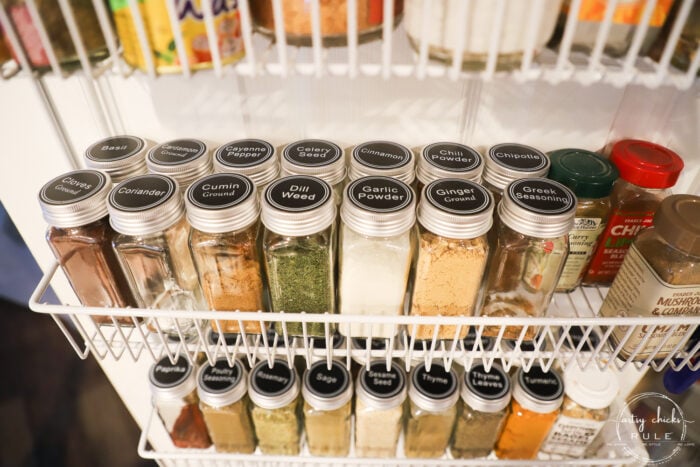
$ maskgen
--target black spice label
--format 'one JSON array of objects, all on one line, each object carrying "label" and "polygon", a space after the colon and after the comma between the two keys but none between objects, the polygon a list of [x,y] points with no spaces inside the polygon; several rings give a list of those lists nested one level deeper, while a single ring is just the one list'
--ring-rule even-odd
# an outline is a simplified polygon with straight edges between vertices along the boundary
[{"label": "black spice label", "polygon": [[413,156],[412,152],[407,148],[399,144],[386,141],[375,141],[360,144],[353,149],[353,158],[362,165],[377,169],[392,169],[402,167],[408,164]]},{"label": "black spice label", "polygon": [[[275,344],[275,339],[277,339],[276,343],[276,347],[285,347],[284,339],[283,335],[279,334],[272,328],[268,328],[266,332],[268,347],[273,347]],[[290,346],[293,345],[294,338],[288,337],[289,342]]]},{"label": "black spice label", "polygon": [[397,364],[393,363],[388,371],[387,371],[385,362],[377,362],[371,364],[369,370],[363,365],[360,381],[362,387],[369,393],[376,397],[388,399],[395,396],[401,392],[405,385],[405,377],[403,372]]},{"label": "black spice label", "polygon": [[534,366],[527,372],[520,370],[519,377],[519,382],[525,391],[535,398],[546,401],[556,400],[563,394],[563,384],[558,374],[552,371],[544,372],[540,366]]},{"label": "black spice label", "polygon": [[467,146],[455,143],[435,143],[424,147],[422,154],[426,161],[432,165],[440,169],[460,173],[469,172],[475,170],[481,165],[482,161],[481,155],[475,150]]},{"label": "black spice label", "polygon": [[489,155],[491,159],[500,165],[511,169],[526,172],[534,172],[545,169],[549,162],[547,156],[537,149],[528,146],[517,144],[507,143],[493,146],[489,151]]},{"label": "black spice label", "polygon": [[[564,339],[563,345],[576,350],[583,339],[585,329],[580,326],[573,326],[569,329],[568,338]],[[581,351],[591,351],[596,348],[600,342],[600,338],[595,331],[591,331],[586,338],[581,346]],[[571,347],[572,343],[574,347]],[[571,344],[569,342],[570,339]]]},{"label": "black spice label", "polygon": [[149,160],[157,164],[164,165],[177,165],[189,162],[203,155],[206,151],[206,147],[203,142],[192,139],[180,139],[161,144],[152,149],[148,155]]},{"label": "black spice label", "polygon": [[192,367],[188,361],[184,356],[179,355],[174,365],[168,357],[164,357],[151,368],[150,381],[156,386],[162,388],[170,388],[178,385],[185,381],[192,371]]},{"label": "black spice label", "polygon": [[142,150],[146,143],[140,138],[123,135],[104,139],[90,146],[86,151],[86,157],[90,160],[101,162],[116,161],[128,158]]},{"label": "black spice label", "polygon": [[426,197],[432,205],[443,211],[459,215],[473,215],[483,212],[491,206],[492,202],[491,196],[485,188],[476,183],[464,180],[454,179],[444,179],[430,183],[426,189]]},{"label": "black spice label", "polygon": [[270,159],[274,155],[274,150],[271,144],[265,141],[256,139],[245,139],[228,143],[218,148],[215,154],[215,158],[224,165],[237,168],[242,168],[249,167],[261,164]]},{"label": "black spice label", "polygon": [[465,382],[470,391],[487,400],[495,400],[504,397],[508,392],[510,388],[510,384],[508,376],[499,367],[493,366],[489,372],[486,371],[483,365],[476,365],[469,370],[465,375]]},{"label": "black spice label", "polygon": [[294,164],[299,166],[312,167],[319,167],[332,164],[340,159],[342,155],[342,151],[339,146],[329,141],[308,139],[310,140],[302,140],[291,144],[285,147],[283,157]]},{"label": "black spice label", "polygon": [[569,189],[558,183],[547,179],[522,179],[511,183],[508,187],[508,195],[520,206],[530,211],[545,214],[560,214],[575,209],[576,203],[576,199],[574,194]]},{"label": "black spice label", "polygon": [[369,211],[378,212],[393,212],[401,210],[410,204],[413,199],[413,194],[412,189],[402,182],[388,177],[364,177],[353,182],[348,188],[349,197],[352,202],[358,206]]},{"label": "black spice label", "polygon": [[454,394],[457,389],[457,380],[453,371],[447,372],[443,366],[437,363],[432,363],[429,373],[426,368],[424,363],[415,368],[412,374],[412,382],[414,386],[419,392],[428,397],[434,399],[444,399],[449,397]]},{"label": "black spice label", "polygon": [[131,178],[117,185],[111,192],[109,198],[109,203],[116,208],[125,211],[144,211],[162,204],[172,197],[175,192],[175,184],[170,178],[160,175],[150,174]]},{"label": "black spice label", "polygon": [[[535,351],[535,341],[524,340],[519,344],[518,350],[525,352],[531,352]],[[507,339],[503,339],[502,342],[506,349],[511,351],[515,350],[516,345],[518,340]]]},{"label": "black spice label", "polygon": [[215,394],[229,391],[241,382],[242,371],[240,362],[236,360],[233,367],[230,367],[225,359],[219,359],[214,366],[207,364],[200,374],[199,381],[200,385],[208,392]]},{"label": "black spice label", "polygon": [[261,362],[253,371],[251,381],[253,390],[265,396],[278,396],[289,390],[293,386],[295,376],[292,369],[284,362],[280,360],[275,360],[272,368],[269,368],[267,362]]},{"label": "black spice label", "polygon": [[[332,336],[332,348],[337,349],[341,347],[345,341],[344,337],[336,331]],[[318,349],[326,349],[326,339],[323,337],[317,337],[315,338],[311,338],[311,347]]]},{"label": "black spice label", "polygon": [[[371,339],[370,346],[370,350],[382,350],[386,349],[387,343],[386,339],[374,338],[376,339]],[[366,349],[366,345],[367,339],[363,338],[352,338],[353,347],[361,349]]]},{"label": "black spice label", "polygon": [[107,182],[106,176],[100,172],[92,170],[81,170],[68,173],[57,177],[44,185],[40,193],[40,198],[43,203],[54,205],[64,205],[79,202],[92,196],[103,188]]},{"label": "black spice label", "polygon": [[478,351],[482,348],[486,351],[492,350],[494,346],[494,341],[489,337],[481,336],[480,341],[482,347],[479,347],[476,338],[476,332],[473,327],[470,327],[467,336],[463,340],[464,349],[467,351],[472,351],[476,342],[477,344],[476,350]]},{"label": "black spice label", "polygon": [[240,204],[250,198],[253,193],[253,186],[250,180],[246,177],[235,174],[214,174],[199,180],[192,184],[188,191],[188,199],[192,204],[201,208],[215,210],[228,208]]},{"label": "black spice label", "polygon": [[[239,335],[238,333],[223,333],[223,338],[226,346],[235,346]],[[208,335],[210,344],[217,345],[219,341],[220,334],[212,331],[210,331]]]},{"label": "black spice label", "polygon": [[305,381],[306,387],[315,395],[320,397],[331,398],[335,397],[346,391],[350,383],[350,375],[344,366],[337,362],[333,361],[330,370],[327,369],[327,364],[324,360],[313,364],[306,374]]},{"label": "black spice label", "polygon": [[331,188],[327,183],[315,177],[301,176],[290,176],[279,180],[269,185],[265,191],[265,196],[268,203],[274,207],[281,210],[294,212],[307,211],[317,208],[326,202],[331,197]]}]

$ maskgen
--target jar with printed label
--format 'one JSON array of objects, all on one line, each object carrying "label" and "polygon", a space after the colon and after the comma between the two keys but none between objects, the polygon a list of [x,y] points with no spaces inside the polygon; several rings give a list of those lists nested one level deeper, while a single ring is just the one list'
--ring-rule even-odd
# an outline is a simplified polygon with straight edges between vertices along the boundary
[{"label": "jar with printed label", "polygon": [[282,176],[297,175],[315,176],[327,182],[333,189],[333,195],[337,206],[342,202],[342,194],[346,172],[345,152],[337,144],[323,140],[307,139],[288,144],[282,149],[281,172]]},{"label": "jar with printed label", "polygon": [[601,236],[583,280],[583,285],[608,285],[613,281],[633,240],[641,230],[649,227],[662,200],[670,194],[670,189],[677,181],[684,164],[681,158],[673,151],[657,144],[639,140],[623,140],[614,144],[609,159],[619,171],[620,178],[616,181],[610,196],[612,208],[606,227]]},{"label": "jar with printed label", "polygon": [[493,146],[488,150],[482,175],[482,184],[493,194],[495,206],[500,202],[506,186],[512,182],[520,179],[545,177],[549,171],[550,163],[549,157],[539,150],[529,146],[515,143],[501,143]]},{"label": "jar with printed label", "polygon": [[483,159],[480,153],[471,147],[456,143],[446,142],[440,142],[427,145],[419,149],[416,170],[417,185],[416,190],[417,194],[421,195],[424,187],[434,181],[446,178],[453,178],[471,181],[476,183],[480,183],[483,166]]},{"label": "jar with printed label", "polygon": [[[672,195],[662,201],[654,217],[652,226],[639,233],[632,245],[600,309],[600,314],[607,317],[630,316],[673,316],[681,320],[683,315],[697,316],[699,312],[698,301],[700,297],[700,197],[693,195]],[[626,336],[629,327],[616,327],[610,338],[616,347],[624,340],[620,356],[628,359],[634,353],[634,361],[643,361],[652,355],[656,358],[664,358],[673,352],[676,347],[688,338],[693,326],[689,323],[676,327],[670,326],[637,326],[630,336]]]},{"label": "jar with printed label", "polygon": [[214,153],[213,167],[215,173],[234,173],[246,176],[253,181],[257,189],[261,193],[267,185],[277,178],[279,174],[279,164],[276,150],[273,145],[266,141],[257,139],[243,139],[229,142],[219,147]]},{"label": "jar with printed label", "polygon": [[206,143],[195,139],[179,139],[160,144],[154,147],[149,151],[146,161],[149,173],[169,176],[177,181],[180,189],[183,194],[194,181],[204,176],[212,173],[213,169],[210,151]]},{"label": "jar with printed label", "polygon": [[121,135],[102,139],[89,146],[84,153],[84,161],[87,167],[103,171],[109,174],[114,184],[119,183],[127,178],[147,173],[146,156],[153,143],[145,139],[129,135]]},{"label": "jar with printed label", "polygon": [[358,145],[352,148],[349,164],[348,178],[351,182],[361,177],[376,176],[381,176],[395,178],[408,185],[412,185],[415,179],[415,156],[411,150],[398,143],[386,141],[370,141]]}]

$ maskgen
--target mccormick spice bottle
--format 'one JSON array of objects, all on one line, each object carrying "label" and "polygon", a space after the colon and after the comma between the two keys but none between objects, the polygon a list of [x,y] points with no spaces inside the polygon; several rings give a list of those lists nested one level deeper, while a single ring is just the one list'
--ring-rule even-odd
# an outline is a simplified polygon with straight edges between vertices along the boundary
[{"label": "mccormick spice bottle", "polygon": [[170,176],[178,182],[181,193],[184,193],[192,182],[206,175],[211,174],[213,170],[211,156],[209,149],[205,143],[196,139],[179,139],[160,144],[152,148],[149,152],[146,160],[148,169],[150,173]]},{"label": "mccormick spice bottle", "polygon": [[245,139],[229,142],[219,147],[215,152],[213,164],[215,173],[235,173],[246,176],[252,180],[260,192],[279,175],[279,164],[275,148],[267,141],[255,139]]},{"label": "mccormick spice bottle", "polygon": [[327,182],[333,189],[334,198],[337,206],[342,200],[343,185],[346,173],[345,153],[338,145],[329,141],[309,139],[299,141],[286,145],[283,150],[281,164],[283,176],[298,175],[315,176]]},{"label": "mccormick spice bottle", "polygon": [[226,358],[219,358],[213,366],[207,363],[200,368],[197,380],[197,391],[200,401],[200,408],[210,436],[217,451],[250,454],[255,451],[256,445],[253,427],[249,411],[250,405],[247,393],[247,372],[239,360],[235,359],[231,368]]},{"label": "mccormick spice bottle", "polygon": [[149,381],[155,407],[160,418],[174,445],[180,448],[207,448],[212,445],[199,404],[197,393],[197,380],[194,368],[184,356],[178,354],[175,364],[166,356],[151,367],[149,374]]},{"label": "mccormick spice bottle", "polygon": [[422,193],[424,186],[436,180],[447,178],[453,178],[467,180],[477,183],[480,181],[483,168],[483,158],[476,150],[470,147],[456,143],[440,142],[421,147],[417,163],[416,176],[418,180],[417,187],[417,193]]},{"label": "mccormick spice bottle", "polygon": [[260,361],[252,370],[249,377],[249,396],[254,405],[251,412],[256,434],[261,452],[268,455],[299,455],[300,447],[301,414],[300,408],[299,385],[296,370],[281,359],[275,359],[271,368],[266,360]]},{"label": "mccormick spice bottle", "polygon": [[532,147],[515,143],[502,143],[491,147],[488,151],[482,176],[482,184],[493,193],[495,206],[499,203],[505,188],[512,182],[519,179],[543,177],[547,175],[550,165],[549,158],[542,152]]},{"label": "mccormick spice bottle", "polygon": [[302,387],[304,419],[307,446],[311,455],[320,456],[346,457],[349,453],[351,440],[351,422],[353,387],[350,374],[343,364],[336,361],[332,361],[329,368],[326,361],[317,361],[304,374],[304,382]]},{"label": "mccormick spice bottle", "polygon": [[[255,311],[264,310],[262,276],[259,251],[256,240],[259,232],[259,205],[256,188],[252,181],[243,175],[231,174],[213,174],[196,181],[188,188],[185,198],[187,217],[192,227],[189,234],[189,245],[202,289],[210,309],[226,311]],[[232,333],[240,332],[239,322],[235,320],[216,321],[210,323],[216,332]],[[246,333],[261,334],[261,326],[259,321],[244,321],[243,325]]]},{"label": "mccormick spice bottle", "polygon": [[[265,227],[263,243],[267,280],[269,286],[272,311],[291,313],[335,313],[335,229],[336,207],[333,199],[331,186],[319,178],[307,176],[289,176],[273,182],[265,190],[262,205],[261,219]],[[289,334],[295,336],[303,336],[303,323],[278,323],[276,325],[277,332],[282,336],[284,324]],[[321,337],[325,335],[324,323],[307,323],[307,335]]]},{"label": "mccormick spice bottle", "polygon": [[[112,185],[108,176],[102,172],[94,170],[80,170],[67,173],[55,178],[43,186],[38,196],[43,215],[49,226],[46,233],[46,239],[54,255],[60,264],[82,306],[107,307],[123,307],[136,306],[136,302],[111,245],[115,233],[109,223],[106,200]],[[99,323],[113,323],[108,316],[96,316],[95,321]],[[128,318],[116,318],[122,324],[134,323]]]},{"label": "mccormick spice bottle", "polygon": [[429,371],[423,362],[412,370],[408,389],[409,401],[409,409],[407,413],[405,443],[404,450],[407,458],[438,458],[443,455],[451,439],[457,412],[457,403],[459,398],[458,383],[458,377],[454,370],[446,371],[443,365],[433,361]]},{"label": "mccormick spice bottle", "polygon": [[376,176],[392,177],[410,186],[415,181],[415,157],[412,151],[400,144],[387,141],[372,141],[359,144],[353,148],[349,168],[348,178],[351,182],[361,177]]},{"label": "mccormick spice bottle", "polygon": [[401,432],[404,409],[404,402],[406,398],[406,377],[404,372],[398,364],[393,361],[388,370],[386,361],[378,361],[370,364],[369,368],[363,366],[359,373],[356,385],[355,414],[355,452],[358,457],[395,458],[399,436]]},{"label": "mccormick spice bottle", "polygon": [[[489,191],[474,182],[452,178],[432,182],[425,188],[417,213],[419,233],[419,240],[410,314],[420,316],[473,316],[487,261],[489,249],[486,234],[491,229],[493,214],[493,201]],[[434,325],[420,325],[416,327],[415,339],[433,339]],[[437,339],[453,339],[457,330],[457,325],[441,325],[438,330]],[[462,326],[459,338],[465,337],[469,326]],[[409,333],[414,328],[409,325]]]},{"label": "mccormick spice bottle", "polygon": [[88,147],[84,154],[84,161],[89,168],[102,170],[110,175],[113,184],[119,183],[127,178],[147,173],[146,156],[153,143],[138,137],[127,135],[111,137],[100,140]]},{"label": "mccormick spice bottle", "polygon": [[637,140],[622,140],[615,144],[610,155],[610,160],[617,168],[620,174],[611,194],[612,210],[608,222],[583,280],[584,285],[601,284],[610,284],[616,275],[633,239],[641,230],[650,226],[654,215],[661,201],[671,193],[667,190],[675,184],[684,165],[682,159],[674,152],[664,147],[649,142]]},{"label": "mccormick spice bottle", "polygon": [[[640,232],[634,241],[601,307],[600,314],[607,317],[630,316],[679,316],[700,314],[700,197],[692,195],[672,195],[662,201],[654,217],[652,226]],[[639,326],[627,337],[628,327],[616,327],[610,337],[615,346],[625,339],[620,355],[626,359],[634,353],[634,360],[644,360],[653,354],[657,358],[663,358],[674,352],[676,347],[687,338],[693,326],[689,324],[677,327],[669,337],[672,325]]]}]

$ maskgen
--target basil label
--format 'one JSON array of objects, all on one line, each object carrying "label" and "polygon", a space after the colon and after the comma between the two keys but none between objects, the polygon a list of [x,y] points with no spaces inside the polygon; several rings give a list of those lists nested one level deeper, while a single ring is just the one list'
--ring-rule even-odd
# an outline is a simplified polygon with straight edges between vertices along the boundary
[{"label": "basil label", "polygon": [[465,383],[471,392],[485,399],[490,400],[500,399],[506,395],[510,388],[510,383],[507,375],[498,366],[492,366],[489,372],[486,371],[483,365],[476,365],[470,369],[468,373],[465,373],[464,379]]},{"label": "basil label", "polygon": [[388,177],[364,177],[353,182],[348,188],[348,194],[351,201],[356,205],[366,210],[376,212],[393,212],[398,211],[410,205],[413,199],[413,193],[410,187],[402,182]]},{"label": "basil label", "polygon": [[171,388],[176,386],[185,381],[192,371],[192,367],[188,361],[184,356],[179,355],[174,365],[168,357],[164,357],[151,368],[150,379],[152,384],[157,387],[164,388]]},{"label": "basil label", "polygon": [[44,203],[54,205],[63,205],[75,203],[91,197],[102,189],[107,182],[106,176],[102,172],[91,170],[80,170],[67,173],[55,178],[43,186],[40,195],[40,200]]},{"label": "basil label", "polygon": [[224,165],[237,168],[242,168],[249,167],[261,164],[270,159],[274,154],[274,150],[271,144],[265,141],[256,139],[245,139],[228,143],[218,148],[215,154],[215,158]]},{"label": "basil label", "polygon": [[392,169],[402,167],[409,164],[413,155],[409,149],[399,144],[386,141],[375,141],[360,144],[353,149],[353,159],[362,165],[377,169]]},{"label": "basil label", "polygon": [[563,394],[563,384],[561,379],[557,373],[553,371],[544,372],[540,366],[533,366],[528,372],[522,371],[519,372],[519,383],[523,389],[533,397],[545,401],[550,401],[558,399]]},{"label": "basil label", "polygon": [[508,143],[495,145],[489,149],[489,156],[493,161],[502,166],[508,168],[525,172],[534,172],[542,170],[548,166],[549,161],[546,155],[540,151],[534,148],[524,145]]},{"label": "basil label", "polygon": [[269,368],[266,361],[258,364],[253,371],[251,379],[252,389],[261,395],[270,396],[278,396],[289,390],[293,386],[295,376],[293,370],[283,361],[279,360],[275,360],[272,368]]},{"label": "basil label", "polygon": [[149,174],[128,179],[115,187],[111,192],[109,198],[109,203],[114,207],[123,211],[144,211],[162,204],[172,197],[175,193],[175,183],[169,178],[161,175]]},{"label": "basil label", "polygon": [[235,174],[214,174],[203,178],[192,184],[188,190],[188,200],[196,206],[206,209],[222,209],[235,206],[250,198],[253,193],[253,185],[247,177]]},{"label": "basil label", "polygon": [[329,371],[327,367],[326,361],[319,361],[312,365],[306,374],[304,384],[314,395],[326,398],[333,398],[344,392],[348,387],[350,383],[350,376],[346,368],[334,360]]},{"label": "basil label", "polygon": [[225,359],[219,359],[214,366],[207,364],[200,374],[199,383],[206,391],[214,394],[227,392],[241,382],[241,363],[236,360],[233,367],[230,367]]},{"label": "basil label", "polygon": [[421,364],[415,368],[412,374],[412,382],[415,388],[423,395],[432,399],[446,399],[455,393],[457,389],[457,380],[453,371],[447,372],[444,367],[440,364],[433,362],[429,373],[426,369],[425,364]]},{"label": "basil label", "polygon": [[186,163],[196,159],[205,154],[206,150],[204,143],[198,140],[190,139],[180,139],[161,144],[153,148],[148,155],[149,160],[156,164],[163,165],[177,165]]},{"label": "basil label", "polygon": [[324,166],[332,164],[340,159],[342,155],[342,151],[340,147],[332,142],[321,140],[303,140],[287,145],[284,150],[283,157],[297,166],[314,167]]},{"label": "basil label", "polygon": [[360,383],[365,390],[372,395],[381,398],[390,398],[395,396],[401,392],[405,385],[405,377],[403,372],[397,364],[393,363],[388,371],[387,371],[385,362],[378,362],[371,363],[369,370],[365,365],[361,371]]},{"label": "basil label", "polygon": [[291,176],[280,179],[268,186],[265,192],[266,201],[275,208],[285,211],[299,212],[300,211],[308,211],[316,208],[328,201],[331,195],[331,188],[327,183],[315,177],[301,176]]},{"label": "basil label", "polygon": [[482,163],[481,155],[475,150],[467,146],[455,143],[434,143],[424,148],[422,154],[425,160],[432,165],[440,169],[459,173],[468,172],[477,169]]},{"label": "basil label", "polygon": [[141,151],[146,143],[140,138],[123,135],[104,139],[90,146],[86,151],[85,155],[87,159],[99,162],[103,162],[116,161],[127,158]]},{"label": "basil label", "polygon": [[[470,327],[467,336],[463,340],[463,346],[466,351],[472,351],[476,342],[477,346],[476,349],[478,352],[481,348],[485,351],[493,350],[494,345],[494,341],[489,337],[481,336],[480,341],[477,341],[476,336],[476,332],[473,327]],[[479,342],[480,342],[481,346],[479,348]]]},{"label": "basil label", "polygon": [[576,199],[574,194],[567,188],[557,182],[545,179],[539,179],[522,179],[512,182],[508,187],[508,195],[516,204],[525,209],[533,212],[550,215],[563,213],[576,208]]},{"label": "basil label", "polygon": [[491,196],[485,188],[473,182],[455,179],[445,179],[432,182],[426,189],[426,197],[430,204],[443,211],[454,214],[463,215],[471,215],[480,213],[488,209],[492,202]]}]

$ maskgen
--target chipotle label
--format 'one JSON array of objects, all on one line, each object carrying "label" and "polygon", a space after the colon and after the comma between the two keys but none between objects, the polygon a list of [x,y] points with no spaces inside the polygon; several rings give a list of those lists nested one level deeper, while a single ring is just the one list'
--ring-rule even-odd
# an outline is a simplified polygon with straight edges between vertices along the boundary
[{"label": "chipotle label", "polygon": [[543,170],[549,165],[549,160],[545,154],[534,148],[518,144],[507,143],[494,146],[489,150],[489,157],[496,163],[507,168],[529,173]]}]

